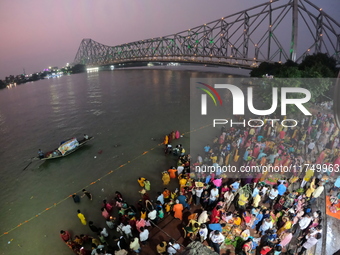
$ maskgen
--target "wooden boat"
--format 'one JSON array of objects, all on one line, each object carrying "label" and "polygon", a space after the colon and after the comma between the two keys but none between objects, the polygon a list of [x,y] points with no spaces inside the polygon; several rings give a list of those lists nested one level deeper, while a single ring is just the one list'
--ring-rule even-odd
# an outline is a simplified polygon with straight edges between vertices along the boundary
[{"label": "wooden boat", "polygon": [[67,156],[80,148],[86,144],[86,143],[94,138],[92,135],[91,137],[85,138],[79,141],[78,142],[76,138],[67,139],[67,140],[62,142],[59,147],[54,150],[53,150],[43,154],[45,155],[43,157],[39,157],[40,160],[45,160],[54,159]]}]

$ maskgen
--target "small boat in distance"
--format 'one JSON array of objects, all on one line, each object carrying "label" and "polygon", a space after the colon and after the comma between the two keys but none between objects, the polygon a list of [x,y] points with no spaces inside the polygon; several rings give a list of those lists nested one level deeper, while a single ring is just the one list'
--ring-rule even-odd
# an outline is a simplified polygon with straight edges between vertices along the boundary
[{"label": "small boat in distance", "polygon": [[41,160],[46,160],[58,158],[67,156],[77,150],[95,137],[92,136],[90,137],[87,136],[83,138],[84,139],[78,141],[76,138],[71,138],[61,142],[60,146],[56,149],[48,152],[46,153],[41,153],[38,158]]}]

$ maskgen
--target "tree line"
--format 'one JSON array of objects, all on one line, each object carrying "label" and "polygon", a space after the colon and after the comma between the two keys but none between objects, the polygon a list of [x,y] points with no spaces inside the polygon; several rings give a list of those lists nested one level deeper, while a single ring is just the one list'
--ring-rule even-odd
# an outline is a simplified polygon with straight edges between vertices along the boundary
[{"label": "tree line", "polygon": [[[269,109],[272,104],[272,88],[276,86],[280,92],[280,87],[302,87],[308,89],[311,94],[311,99],[308,104],[315,104],[327,101],[331,101],[333,97],[333,91],[337,75],[339,71],[336,65],[336,60],[326,54],[320,53],[312,55],[306,56],[300,64],[289,60],[285,63],[271,63],[263,62],[258,67],[253,69],[250,74],[253,77],[261,78],[264,77],[271,79],[262,79],[258,80],[257,96],[259,97],[264,104],[264,109]],[[294,93],[296,94],[288,94],[287,98],[302,98],[306,95],[301,95]],[[287,110],[290,113],[295,113],[298,109],[289,104]],[[281,98],[278,96],[278,106],[277,111],[280,111]],[[256,79],[254,81],[256,84]]]}]

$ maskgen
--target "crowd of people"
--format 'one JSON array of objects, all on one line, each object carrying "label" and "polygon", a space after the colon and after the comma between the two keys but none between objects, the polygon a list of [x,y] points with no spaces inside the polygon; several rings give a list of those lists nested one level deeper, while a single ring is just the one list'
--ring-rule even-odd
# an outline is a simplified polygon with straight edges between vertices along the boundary
[{"label": "crowd of people", "polygon": [[[211,146],[207,144],[204,148],[204,156],[198,155],[192,169],[192,176],[196,181],[196,187],[192,188],[198,202],[197,195],[204,210],[202,213],[209,224],[207,228],[213,232],[216,227],[223,234],[224,238],[220,243],[231,244],[235,247],[235,254],[280,254],[284,251],[301,255],[307,250],[312,248],[322,237],[322,222],[324,215],[314,205],[324,191],[325,183],[339,175],[340,156],[339,151],[339,130],[336,126],[331,115],[318,113],[314,116],[303,118],[296,126],[292,123],[286,122],[292,127],[285,127],[278,122],[267,121],[263,118],[251,125],[258,127],[222,127],[220,135],[214,139]],[[225,172],[218,170],[230,164],[236,165],[238,170],[242,167],[249,171]],[[339,176],[332,189],[333,197],[339,197]],[[214,243],[214,239],[210,237],[209,244],[218,254],[221,248]],[[195,192],[202,184],[203,182],[203,194]],[[206,172],[207,166],[213,166],[213,172]],[[197,219],[199,224],[205,224],[205,221],[199,220],[201,216]],[[271,172],[267,169],[280,170]],[[298,241],[291,245],[293,239]]]},{"label": "crowd of people", "polygon": [[[67,245],[78,254],[117,254],[140,253],[149,243],[149,229],[154,227],[166,217],[174,217],[182,222],[182,236],[189,241],[197,241],[205,244],[219,254],[222,249],[230,249],[232,254],[278,254],[289,252],[301,255],[307,250],[311,249],[321,239],[323,230],[322,221],[325,216],[316,206],[316,201],[325,191],[325,183],[339,175],[340,156],[339,132],[332,115],[319,113],[314,116],[301,118],[297,126],[285,127],[278,122],[267,121],[264,118],[252,127],[237,126],[228,128],[222,127],[220,133],[213,141],[202,148],[202,153],[193,160],[181,144],[174,145],[175,141],[180,138],[179,132],[172,132],[163,139],[165,155],[173,155],[176,163],[161,173],[164,190],[158,192],[157,198],[150,198],[151,183],[144,177],[139,177],[137,181],[141,188],[139,201],[134,205],[127,203],[120,192],[115,193],[115,203],[111,204],[104,200],[102,206],[102,214],[106,221],[107,228],[96,227],[92,221],[88,223],[95,236],[81,235],[72,238],[67,231],[62,230],[60,236]],[[156,248],[158,254],[175,254],[183,247],[175,240],[170,238],[159,243]],[[233,164],[238,170],[242,167],[250,171],[231,173],[216,169]],[[263,171],[264,167],[286,166],[289,171],[271,171]],[[339,177],[331,191],[334,198],[339,198]],[[175,179],[179,186],[173,192],[166,186]],[[78,216],[83,225],[87,224],[85,217],[78,210]],[[115,236],[108,241],[108,228],[114,230]],[[84,196],[92,200],[92,195],[83,189]],[[92,250],[83,248],[85,243],[91,243]],[[190,217],[183,218],[184,210],[189,212]],[[118,211],[118,217],[113,217],[113,210]],[[79,197],[75,196],[73,201],[78,202]],[[333,206],[337,206],[338,200],[334,200]],[[214,166],[208,171],[204,170],[209,166]]]},{"label": "crowd of people", "polygon": [[[170,203],[167,207],[164,202],[169,200],[165,197],[163,200],[163,194],[169,193],[173,197],[177,192],[170,193],[166,188],[163,192],[159,192],[156,203],[151,199],[149,193],[151,189],[151,185],[150,181],[143,177],[139,177],[137,181],[141,188],[139,201],[135,204],[128,204],[119,191],[115,192],[114,198],[110,203],[106,200],[102,201],[101,211],[102,215],[105,220],[105,227],[98,227],[103,225],[103,221],[97,225],[91,221],[87,222],[85,215],[78,209],[77,215],[82,225],[88,225],[94,235],[85,235],[83,234],[72,236],[68,230],[60,230],[60,237],[74,253],[82,255],[108,255],[113,254],[117,255],[134,254],[139,254],[143,246],[148,246],[149,233],[150,228],[157,225],[158,221],[164,218],[166,212],[169,214]],[[189,167],[190,160],[187,155],[184,155],[185,150],[181,144],[172,149],[169,142],[180,138],[179,131],[169,133],[164,141],[166,154],[180,155],[180,159],[183,165]],[[173,239],[160,242],[155,248],[159,254],[175,254],[182,247]],[[93,200],[93,195],[85,189],[82,189],[83,194],[80,196],[76,194],[72,195],[74,203],[79,204],[82,198]]]}]

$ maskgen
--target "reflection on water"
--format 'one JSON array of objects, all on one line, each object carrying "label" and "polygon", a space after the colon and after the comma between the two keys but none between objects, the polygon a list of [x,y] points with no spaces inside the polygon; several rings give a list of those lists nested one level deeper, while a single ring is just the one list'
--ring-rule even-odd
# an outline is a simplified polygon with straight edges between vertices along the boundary
[{"label": "reflection on water", "polygon": [[8,130],[5,125],[5,118],[3,114],[2,114],[0,110],[0,132],[1,134],[5,134],[8,133]]},{"label": "reflection on water", "polygon": [[51,100],[50,103],[52,107],[54,113],[57,114],[60,112],[60,106],[59,97],[57,89],[57,87],[56,85],[52,85],[50,88],[50,96]]},{"label": "reflection on water", "polygon": [[98,116],[104,113],[105,112],[101,109],[102,101],[102,93],[100,85],[99,75],[98,71],[93,73],[87,73],[88,77],[87,92],[88,103],[91,104],[92,108],[88,111],[97,116]]},{"label": "reflection on water", "polygon": [[74,85],[71,81],[69,81],[66,83],[67,93],[68,103],[68,107],[69,107],[75,111],[77,110],[76,105],[76,97],[74,89],[75,86]]}]

